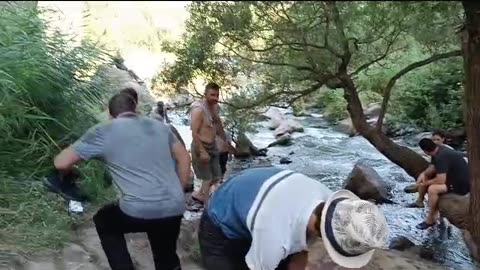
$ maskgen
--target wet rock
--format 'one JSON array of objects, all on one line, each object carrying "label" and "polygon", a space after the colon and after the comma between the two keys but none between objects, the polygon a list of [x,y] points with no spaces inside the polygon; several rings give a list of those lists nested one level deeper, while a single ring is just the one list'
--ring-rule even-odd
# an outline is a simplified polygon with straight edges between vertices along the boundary
[{"label": "wet rock", "polygon": [[244,134],[239,134],[237,138],[235,150],[235,154],[234,155],[236,158],[243,159],[256,156],[266,156],[267,154],[268,149],[260,149],[253,145],[253,144],[248,137]]},{"label": "wet rock", "polygon": [[368,118],[378,117],[380,113],[381,109],[381,104],[379,103],[372,103],[371,105],[370,103],[364,111],[365,116]]},{"label": "wet rock", "polygon": [[344,133],[352,137],[356,135],[356,129],[355,129],[351,120],[351,118],[347,118],[338,122],[333,128],[339,132]]},{"label": "wet rock", "polygon": [[403,236],[398,236],[393,239],[392,240],[389,246],[390,249],[394,249],[396,250],[403,251],[410,248],[415,246],[415,244],[407,238]]},{"label": "wet rock", "polygon": [[462,236],[466,245],[468,248],[472,257],[478,262],[480,262],[480,257],[479,248],[474,241],[470,232],[466,230],[462,230]]},{"label": "wet rock", "polygon": [[392,203],[392,201],[388,198],[389,196],[385,183],[374,169],[369,166],[365,164],[365,161],[361,160],[354,167],[354,168],[349,175],[344,185],[344,188],[353,192],[362,199],[367,200],[372,200],[378,203]]},{"label": "wet rock", "polygon": [[279,145],[283,146],[290,145],[292,140],[292,136],[291,135],[287,133],[277,138],[274,142],[270,143],[267,147],[268,148]]},{"label": "wet rock", "polygon": [[291,155],[296,154],[294,153],[296,152],[292,151],[288,154]]},{"label": "wet rock", "polygon": [[439,207],[440,215],[445,218],[453,225],[461,229],[465,229],[469,228],[469,195],[461,196],[462,195],[451,194],[445,194],[440,196]]},{"label": "wet rock", "polygon": [[459,129],[451,129],[446,132],[445,133],[446,139],[446,143],[457,149],[462,147],[464,143],[467,138],[465,129],[463,128]]},{"label": "wet rock", "polygon": [[304,130],[303,125],[298,122],[292,119],[286,119],[281,122],[279,126],[275,129],[274,134],[275,137],[277,138],[285,134],[297,132],[303,132]]},{"label": "wet rock", "polygon": [[288,158],[288,157],[284,157],[280,159],[280,164],[289,164],[293,162]]},{"label": "wet rock", "polygon": [[274,130],[274,134],[276,138],[288,133],[303,132],[303,126],[297,121],[286,116],[277,108],[270,108],[264,115],[270,119],[269,124],[269,129]]}]

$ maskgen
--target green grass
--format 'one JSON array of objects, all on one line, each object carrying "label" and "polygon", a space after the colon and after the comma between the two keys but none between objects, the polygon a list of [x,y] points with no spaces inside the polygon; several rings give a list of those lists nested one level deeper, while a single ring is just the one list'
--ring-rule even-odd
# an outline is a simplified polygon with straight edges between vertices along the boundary
[{"label": "green grass", "polygon": [[[74,44],[72,36],[67,36],[49,27],[49,11],[23,9],[5,6],[0,9],[0,134],[0,215],[0,249],[31,251],[46,249],[57,249],[70,238],[73,226],[77,221],[68,215],[66,202],[57,195],[47,192],[40,181],[53,167],[53,158],[61,149],[74,141],[91,126],[98,122],[98,116],[105,105],[105,88],[99,81],[90,79],[99,65],[111,60],[103,49],[88,41],[84,41],[79,45]],[[103,184],[104,167],[97,162],[90,162],[80,166],[83,181],[82,186],[93,201],[94,206],[112,198],[113,191]]]}]

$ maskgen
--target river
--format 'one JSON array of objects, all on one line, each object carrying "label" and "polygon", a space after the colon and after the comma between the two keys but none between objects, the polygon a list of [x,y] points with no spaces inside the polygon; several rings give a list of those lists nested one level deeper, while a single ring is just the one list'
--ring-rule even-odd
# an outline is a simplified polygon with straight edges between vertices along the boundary
[{"label": "river", "polygon": [[[414,181],[402,169],[388,160],[379,152],[363,137],[349,137],[332,129],[320,114],[313,113],[309,116],[294,118],[303,124],[305,128],[304,133],[293,133],[293,145],[273,147],[269,149],[268,156],[264,159],[276,166],[297,171],[309,176],[323,183],[333,190],[339,190],[357,161],[364,158],[371,167],[375,169],[391,188],[392,198],[397,204],[381,206],[386,216],[391,231],[390,240],[398,236],[405,236],[417,245],[421,246],[420,251],[421,256],[434,261],[442,265],[447,269],[460,269],[464,270],[477,269],[462,239],[460,231],[451,225],[448,230],[439,230],[431,229],[423,231],[416,229],[415,225],[421,222],[426,213],[425,209],[413,209],[402,207],[406,204],[415,200],[415,194],[406,194],[402,189]],[[261,122],[255,133],[247,134],[254,144],[260,148],[266,147],[269,143],[274,141],[273,131],[267,129],[267,123]],[[190,130],[187,125],[185,114],[171,114],[172,122],[178,130],[189,147],[192,139]],[[256,161],[234,161],[229,165],[238,168],[249,168]],[[288,156],[292,163],[284,165],[280,164],[280,158]]]}]

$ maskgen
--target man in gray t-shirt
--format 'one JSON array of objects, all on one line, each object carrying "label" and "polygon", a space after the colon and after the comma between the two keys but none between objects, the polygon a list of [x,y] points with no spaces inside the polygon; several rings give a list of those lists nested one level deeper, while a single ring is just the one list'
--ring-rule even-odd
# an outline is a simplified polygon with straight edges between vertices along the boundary
[{"label": "man in gray t-shirt", "polygon": [[95,158],[104,161],[120,194],[118,204],[105,205],[93,218],[103,247],[112,269],[134,269],[125,241],[124,234],[134,232],[146,232],[150,240],[156,269],[176,269],[180,267],[178,257],[176,253],[176,243],[178,236],[182,217],[185,210],[185,202],[183,190],[188,183],[190,172],[190,159],[189,154],[165,124],[150,118],[140,116],[135,113],[135,102],[129,95],[117,94],[109,101],[109,108],[110,114],[113,119],[109,122],[100,124],[92,128],[70,147],[62,151],[55,159],[55,168],[67,171],[77,162]]}]

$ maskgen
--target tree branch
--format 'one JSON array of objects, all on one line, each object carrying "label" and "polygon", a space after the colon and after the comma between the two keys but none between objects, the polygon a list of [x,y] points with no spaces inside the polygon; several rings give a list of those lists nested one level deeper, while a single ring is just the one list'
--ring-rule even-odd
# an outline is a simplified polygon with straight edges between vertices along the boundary
[{"label": "tree branch", "polygon": [[390,79],[387,85],[384,90],[382,104],[381,109],[376,125],[377,129],[381,130],[386,112],[392,89],[398,79],[409,72],[417,68],[427,65],[436,61],[453,57],[461,56],[462,54],[460,50],[457,50],[446,53],[438,54],[430,56],[430,57],[420,61],[411,64],[401,70]]},{"label": "tree branch", "polygon": [[343,53],[341,57],[342,61],[337,71],[341,74],[347,74],[347,67],[350,61],[351,57],[351,53],[349,49],[349,42],[346,36],[344,27],[342,19],[340,18],[340,14],[336,4],[336,2],[332,1],[331,2],[327,2],[331,9],[333,17],[333,20],[335,24],[335,27],[341,40],[340,41],[342,45],[343,49]]},{"label": "tree branch", "polygon": [[350,76],[354,76],[361,72],[362,70],[366,69],[372,65],[379,62],[386,58],[386,57],[392,53],[391,48],[395,42],[398,38],[402,31],[399,30],[396,34],[394,34],[395,30],[393,30],[392,33],[394,36],[388,43],[387,47],[385,51],[382,55],[375,59],[362,65],[358,68],[352,73],[351,72]]},{"label": "tree branch", "polygon": [[280,66],[294,68],[299,71],[307,71],[314,72],[314,70],[310,67],[306,66],[302,66],[289,63],[274,62],[268,61],[258,60],[250,58],[247,57],[242,55],[230,46],[227,45],[221,42],[218,43],[223,46],[240,58],[244,60],[256,63],[268,65],[273,66]]}]

